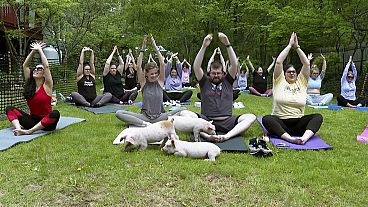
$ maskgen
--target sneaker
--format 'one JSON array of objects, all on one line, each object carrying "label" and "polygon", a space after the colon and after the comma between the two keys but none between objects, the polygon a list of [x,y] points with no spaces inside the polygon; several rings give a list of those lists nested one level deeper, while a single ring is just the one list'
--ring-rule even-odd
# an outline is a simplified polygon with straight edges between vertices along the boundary
[{"label": "sneaker", "polygon": [[263,140],[259,140],[258,143],[260,149],[263,153],[265,156],[271,156],[273,155],[272,150],[268,148],[267,143]]},{"label": "sneaker", "polygon": [[239,102],[237,103],[239,108],[244,108],[245,107],[243,103],[241,102]]},{"label": "sneaker", "polygon": [[250,139],[249,142],[249,150],[251,155],[258,155],[263,154],[263,153],[260,147],[259,146],[257,138],[252,138],[254,139]]}]

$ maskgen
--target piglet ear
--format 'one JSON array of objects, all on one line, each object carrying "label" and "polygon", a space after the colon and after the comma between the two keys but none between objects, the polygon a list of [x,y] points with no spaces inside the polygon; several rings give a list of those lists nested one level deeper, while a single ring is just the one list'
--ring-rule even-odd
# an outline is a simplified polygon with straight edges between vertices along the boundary
[{"label": "piglet ear", "polygon": [[172,139],[171,141],[173,148],[176,148],[175,143],[176,142]]},{"label": "piglet ear", "polygon": [[170,138],[166,137],[165,137],[160,146],[160,148],[163,148],[168,140]]}]

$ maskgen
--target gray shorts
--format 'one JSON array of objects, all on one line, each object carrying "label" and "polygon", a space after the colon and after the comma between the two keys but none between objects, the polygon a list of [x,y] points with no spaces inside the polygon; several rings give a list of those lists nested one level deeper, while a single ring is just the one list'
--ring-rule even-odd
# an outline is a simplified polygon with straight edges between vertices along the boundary
[{"label": "gray shorts", "polygon": [[202,118],[208,121],[213,121],[213,123],[211,124],[215,125],[216,129],[216,131],[220,131],[221,132],[226,133],[233,129],[238,123],[238,120],[240,116],[231,116],[224,120],[213,120],[209,118],[202,114],[198,114],[196,115],[200,118]]}]

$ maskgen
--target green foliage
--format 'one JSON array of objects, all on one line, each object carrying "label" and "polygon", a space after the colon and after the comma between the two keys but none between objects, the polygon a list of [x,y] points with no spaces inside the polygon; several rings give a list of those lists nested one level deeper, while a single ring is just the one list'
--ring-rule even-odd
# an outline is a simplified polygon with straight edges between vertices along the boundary
[{"label": "green foliage", "polygon": [[[274,153],[273,157],[263,158],[255,157],[248,154],[222,152],[214,164],[203,160],[183,158],[163,154],[157,146],[151,146],[145,151],[123,152],[121,146],[112,145],[112,141],[127,126],[111,114],[96,115],[67,104],[61,103],[54,108],[60,110],[62,116],[68,116],[86,118],[85,122],[79,123],[38,138],[30,142],[17,145],[1,153],[0,205],[5,206],[235,206],[311,206],[360,206],[368,203],[367,190],[368,181],[366,151],[367,146],[356,141],[356,135],[360,134],[367,124],[366,112],[353,110],[332,111],[325,109],[316,109],[306,108],[306,114],[321,113],[325,119],[318,134],[335,149],[325,151],[276,149],[272,144],[268,144]],[[234,110],[234,114],[252,113],[258,116],[269,114],[272,108],[272,99],[243,94],[237,100],[244,103],[246,108]],[[262,130],[258,123],[254,123],[243,135],[246,144],[251,137],[262,135]],[[6,121],[0,121],[0,128],[9,127],[10,123]],[[189,140],[189,134],[179,133],[180,139]],[[139,107],[129,105],[129,111],[139,112]],[[193,111],[200,112],[193,104],[186,107]],[[193,97],[192,101],[198,100]]]}]

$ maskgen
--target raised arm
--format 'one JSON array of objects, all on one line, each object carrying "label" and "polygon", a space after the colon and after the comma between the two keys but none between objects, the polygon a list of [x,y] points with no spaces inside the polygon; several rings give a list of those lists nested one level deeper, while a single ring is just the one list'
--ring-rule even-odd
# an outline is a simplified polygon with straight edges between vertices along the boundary
[{"label": "raised arm", "polygon": [[131,55],[129,54],[127,55],[126,56],[126,62],[124,66],[124,71],[126,71],[127,70],[129,65],[131,62]]},{"label": "raised arm", "polygon": [[[91,48],[87,48],[89,49],[87,50],[91,52],[90,56],[90,60],[91,74],[92,76],[95,76],[96,72],[95,67],[95,61],[94,52]],[[94,78],[96,77],[92,77]]]},{"label": "raised arm", "polygon": [[130,56],[129,63],[132,63],[134,71],[135,70],[137,70],[137,65],[135,61],[134,54],[133,56],[132,51],[130,48],[129,51],[128,55]]},{"label": "raised arm", "polygon": [[249,54],[246,59],[246,61],[249,65],[250,69],[251,67],[252,73],[256,70],[255,69],[250,59]]},{"label": "raised arm", "polygon": [[296,33],[295,34],[295,41],[294,48],[295,48],[298,55],[303,66],[300,72],[308,81],[308,77],[310,76],[310,62],[308,58],[304,52],[301,49],[298,43],[298,39]]},{"label": "raised arm", "polygon": [[199,81],[203,78],[203,74],[204,74],[202,69],[201,66],[206,49],[208,47],[212,40],[212,34],[209,34],[204,38],[203,43],[194,61],[193,66],[194,71],[197,81]]},{"label": "raised arm", "polygon": [[137,75],[138,81],[140,84],[143,89],[143,85],[144,86],[146,80],[145,77],[145,75],[142,69],[142,65],[143,59],[144,51],[146,47],[147,41],[147,36],[144,36],[144,38],[139,55],[137,61]]},{"label": "raised arm", "polygon": [[352,69],[354,77],[353,81],[355,82],[357,78],[357,72],[356,67],[354,62],[352,60]]},{"label": "raised arm", "polygon": [[151,41],[152,45],[155,50],[159,60],[159,66],[160,72],[158,80],[160,85],[162,86],[164,85],[165,77],[165,65],[164,58],[161,53],[159,49],[156,44],[155,40],[153,36],[151,36]]},{"label": "raised arm", "polygon": [[272,69],[274,67],[276,58],[274,57],[272,57],[273,60],[269,67],[268,66],[267,72],[269,73]]},{"label": "raised arm", "polygon": [[119,64],[118,68],[117,66],[117,71],[122,75],[124,71],[124,63],[123,59],[120,54],[118,50],[118,48],[116,51],[118,56]]},{"label": "raised arm", "polygon": [[83,72],[84,58],[84,54],[87,48],[88,47],[83,47],[81,51],[79,62],[77,70],[77,81],[79,81],[83,76]]},{"label": "raised arm", "polygon": [[218,49],[220,61],[223,67],[223,70],[226,74],[227,70],[227,65],[220,49],[219,47]]},{"label": "raised arm", "polygon": [[322,80],[323,79],[325,75],[326,71],[326,64],[327,66],[325,57],[322,53],[321,55],[322,59],[323,62],[322,69],[320,76]]},{"label": "raised arm", "polygon": [[277,79],[283,72],[283,63],[287,56],[290,50],[295,43],[295,33],[293,32],[290,38],[289,43],[283,50],[279,55],[276,60],[274,72],[274,79]]},{"label": "raised arm", "polygon": [[207,67],[207,74],[210,70],[210,67],[212,63],[214,60],[214,58],[216,54],[219,49],[220,48],[215,48],[214,52],[213,53],[208,62]]},{"label": "raised arm", "polygon": [[36,51],[38,52],[40,56],[41,62],[44,68],[44,75],[45,79],[44,86],[46,93],[51,96],[52,94],[53,82],[47,59],[43,51],[43,48],[46,46],[45,43],[32,43],[31,45],[31,49]]},{"label": "raised arm", "polygon": [[[30,67],[29,66],[35,53],[36,53],[36,51],[32,49],[31,51],[26,58],[23,64],[23,69],[24,77],[26,81],[30,78],[30,75],[32,71],[30,71]],[[31,46],[32,48],[32,43]]]},{"label": "raised arm", "polygon": [[237,68],[238,62],[237,57],[228,38],[224,33],[219,32],[218,35],[219,38],[222,43],[226,46],[230,62],[230,67],[228,73],[235,79],[236,74],[237,72]]},{"label": "raised arm", "polygon": [[177,75],[180,79],[181,81],[182,75],[182,65],[178,57],[176,55],[175,58],[177,71]]},{"label": "raised arm", "polygon": [[249,69],[247,65],[245,64],[244,63],[246,70],[245,76],[248,77],[249,73]]},{"label": "raised arm", "polygon": [[104,67],[103,76],[105,76],[109,73],[111,61],[112,61],[113,56],[117,49],[117,46],[114,46],[112,53],[110,55],[107,59]]}]

